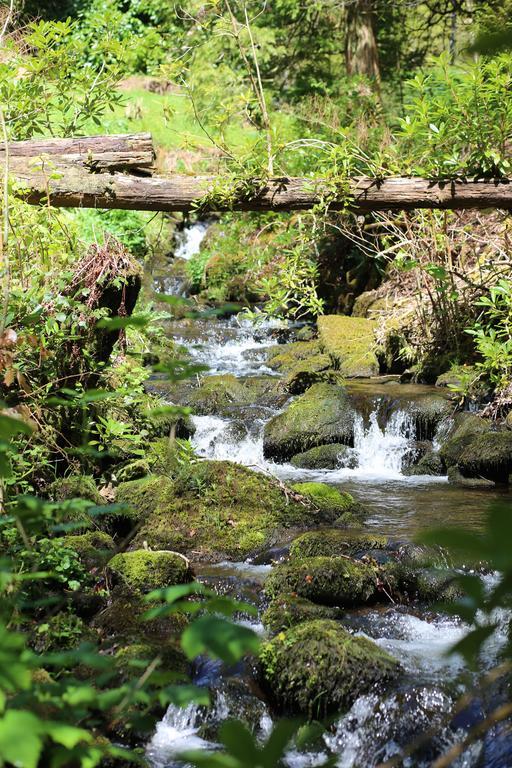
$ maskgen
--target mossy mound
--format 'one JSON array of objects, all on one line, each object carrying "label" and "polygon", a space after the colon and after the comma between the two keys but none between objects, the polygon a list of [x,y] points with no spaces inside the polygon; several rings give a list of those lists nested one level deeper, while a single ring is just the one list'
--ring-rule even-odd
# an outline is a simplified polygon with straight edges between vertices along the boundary
[{"label": "mossy mound", "polygon": [[284,373],[289,372],[299,363],[313,357],[318,356],[321,352],[319,342],[315,340],[311,341],[299,341],[277,346],[270,349],[268,353],[267,365],[272,369]]},{"label": "mossy mound", "polygon": [[376,534],[353,532],[336,529],[321,529],[316,531],[306,532],[293,541],[290,550],[290,558],[295,559],[318,557],[335,557],[343,555],[352,557],[370,550],[385,550],[389,543],[388,537]]},{"label": "mossy mound", "polygon": [[414,588],[416,597],[421,601],[430,603],[437,602],[451,602],[461,598],[465,594],[456,580],[458,575],[456,571],[449,569],[426,568],[418,570],[414,575]]},{"label": "mossy mound", "polygon": [[338,608],[319,605],[293,594],[283,594],[275,598],[270,604],[262,616],[262,623],[271,633],[275,634],[303,622],[321,619],[327,619],[334,620],[342,618],[342,611]]},{"label": "mossy mound", "polygon": [[333,470],[342,467],[353,467],[357,460],[352,451],[348,446],[338,443],[318,446],[302,453],[297,454],[291,458],[290,463],[297,468],[306,469],[326,469]]},{"label": "mossy mound", "polygon": [[282,413],[269,420],[265,426],[263,448],[265,456],[280,461],[285,461],[297,454],[318,446],[332,443],[353,444],[353,436],[355,412],[349,396],[343,387],[326,383],[320,383],[314,385],[296,400]]},{"label": "mossy mound", "polygon": [[325,315],[318,318],[319,343],[322,349],[330,357],[335,368],[339,370],[343,376],[350,378],[355,377],[369,377],[379,374],[379,365],[376,353],[375,331],[377,327],[375,321],[359,317],[351,317],[339,315]]},{"label": "mossy mound", "polygon": [[450,484],[460,487],[483,490],[488,489],[495,488],[495,482],[481,477],[464,477],[457,466],[451,466],[448,470],[448,480]]},{"label": "mossy mound", "polygon": [[293,489],[310,500],[320,511],[324,520],[331,522],[335,521],[339,524],[349,524],[352,520],[362,516],[365,513],[362,507],[349,492],[342,492],[332,486],[318,482],[305,482],[292,485]]},{"label": "mossy mound", "polygon": [[177,646],[172,644],[165,645],[159,644],[152,644],[148,642],[141,642],[124,645],[117,649],[114,657],[117,668],[126,676],[140,677],[149,664],[158,656],[161,658],[161,669],[164,671],[172,671],[184,674],[187,667],[185,657]]},{"label": "mossy mound", "polygon": [[321,605],[345,607],[369,603],[376,598],[377,570],[371,566],[342,557],[312,557],[290,561],[276,566],[271,572],[265,584],[265,592],[272,599],[283,593],[292,593]]},{"label": "mossy mound", "polygon": [[265,404],[272,404],[278,397],[275,380],[271,377],[252,377],[245,379],[241,379],[229,374],[202,377],[197,387],[191,381],[179,383],[169,388],[168,395],[177,404],[191,408],[196,413],[202,415],[229,415],[234,409],[258,403]]},{"label": "mossy mound", "polygon": [[195,560],[219,561],[223,559],[240,560],[278,543],[288,537],[287,529],[296,527],[304,529],[326,521],[327,515],[312,505],[305,504],[290,491],[286,492],[276,481],[242,466],[228,462],[202,461],[190,466],[175,482],[166,477],[154,476],[118,486],[118,498],[131,502],[137,520],[144,521],[134,540],[134,546],[143,546],[144,540],[154,549],[168,549],[187,554]]},{"label": "mossy mound", "polygon": [[50,497],[60,502],[75,499],[80,499],[89,501],[94,505],[102,505],[104,501],[97,488],[96,483],[93,477],[88,475],[71,475],[55,480],[51,485],[49,491]]},{"label": "mossy mound", "polygon": [[58,539],[62,544],[76,551],[86,568],[101,567],[106,563],[115,547],[114,541],[110,535],[102,531],[94,530],[82,534],[65,536]]},{"label": "mossy mound", "polygon": [[182,556],[177,553],[166,551],[151,551],[143,549],[116,554],[110,561],[108,567],[114,579],[125,586],[130,592],[141,594],[152,590],[190,582],[193,578],[188,561]]},{"label": "mossy mound", "polygon": [[286,391],[293,395],[298,395],[303,393],[315,383],[324,382],[335,384],[341,384],[343,379],[342,375],[337,371],[332,369],[330,358],[326,355],[316,355],[298,363],[284,376],[283,383]]},{"label": "mossy mound", "polygon": [[310,718],[320,718],[330,713],[347,708],[362,694],[370,690],[377,684],[384,685],[398,676],[399,666],[397,661],[371,641],[361,637],[354,637],[335,621],[318,620],[300,624],[280,634],[262,646],[260,660],[262,681],[277,708],[284,713],[305,715]]}]

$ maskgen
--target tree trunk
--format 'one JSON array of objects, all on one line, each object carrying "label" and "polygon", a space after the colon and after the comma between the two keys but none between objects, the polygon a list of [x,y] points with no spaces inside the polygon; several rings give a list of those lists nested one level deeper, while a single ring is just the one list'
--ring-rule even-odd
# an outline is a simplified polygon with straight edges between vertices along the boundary
[{"label": "tree trunk", "polygon": [[363,75],[373,79],[378,86],[380,82],[380,72],[378,50],[375,29],[375,0],[350,0],[347,10],[345,48],[346,70],[348,75]]}]

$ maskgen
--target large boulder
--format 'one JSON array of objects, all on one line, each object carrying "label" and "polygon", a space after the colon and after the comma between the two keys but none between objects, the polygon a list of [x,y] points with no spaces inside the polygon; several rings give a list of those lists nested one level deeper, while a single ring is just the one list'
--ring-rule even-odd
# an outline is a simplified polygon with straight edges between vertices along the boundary
[{"label": "large boulder", "polygon": [[347,446],[339,443],[332,443],[334,444],[323,445],[312,448],[307,451],[297,454],[291,458],[290,463],[296,468],[313,470],[322,469],[333,470],[342,467],[354,468],[357,464],[358,459],[353,450]]},{"label": "large boulder", "polygon": [[[448,440],[441,446],[440,454],[448,469],[455,468],[462,478],[481,478],[488,481],[507,484],[512,470],[512,434],[509,430],[493,431],[493,426],[491,422],[478,416],[469,414],[465,419],[461,420],[449,436]],[[454,480],[460,483],[460,476],[452,470],[451,475]]]},{"label": "large boulder", "polygon": [[240,465],[224,461],[201,461],[182,469],[180,476],[174,481],[165,476],[152,476],[120,485],[118,489],[118,500],[129,503],[133,509],[140,526],[134,540],[134,546],[144,546],[144,542],[154,549],[166,549],[184,553],[192,559],[216,562],[226,559],[238,561],[289,539],[294,530],[308,528],[333,519],[333,514],[329,515],[302,496],[272,479]]},{"label": "large boulder", "polygon": [[177,553],[168,551],[151,551],[143,549],[116,554],[110,561],[107,569],[113,580],[123,585],[130,592],[136,594],[142,594],[158,589],[185,583],[192,581],[193,577],[188,560],[183,556]]},{"label": "large boulder", "polygon": [[56,540],[77,553],[84,566],[89,569],[103,566],[111,556],[115,546],[114,541],[110,535],[104,532],[97,530],[93,530],[80,534],[71,534],[61,537]]},{"label": "large boulder", "polygon": [[379,374],[379,365],[376,353],[376,346],[375,333],[377,326],[375,321],[360,317],[351,317],[340,315],[325,315],[318,318],[318,324],[319,340],[321,348],[330,358],[334,367],[340,371],[342,375],[348,378],[357,377],[369,377]]},{"label": "large boulder", "polygon": [[411,401],[408,411],[414,422],[416,439],[420,441],[428,441],[434,438],[441,423],[453,415],[454,407],[453,403],[448,399],[441,395],[433,393],[424,395]]},{"label": "large boulder", "polygon": [[407,476],[441,476],[445,474],[445,470],[442,458],[437,451],[428,451],[414,464],[402,470],[403,474]]},{"label": "large boulder", "polygon": [[321,605],[345,607],[370,603],[377,598],[377,569],[372,566],[343,557],[320,557],[298,559],[277,565],[270,573],[265,585],[265,593],[273,599],[283,593],[292,593]]},{"label": "large boulder", "polygon": [[343,387],[326,383],[320,383],[314,385],[289,405],[285,411],[271,419],[265,426],[263,448],[265,456],[280,461],[285,461],[297,454],[317,446],[332,443],[353,444],[354,422],[356,413],[349,396]]},{"label": "large boulder", "polygon": [[335,621],[327,620],[316,620],[297,625],[264,644],[260,652],[260,662],[262,682],[279,711],[292,714],[301,714],[311,718],[321,718],[327,714],[348,708],[360,695],[379,685],[384,685],[396,678],[400,668],[398,662],[369,639],[353,636]]},{"label": "large boulder", "polygon": [[272,600],[262,616],[262,622],[265,628],[274,634],[284,631],[297,624],[307,621],[319,619],[340,619],[343,614],[340,608],[319,605],[294,594],[283,594]]}]

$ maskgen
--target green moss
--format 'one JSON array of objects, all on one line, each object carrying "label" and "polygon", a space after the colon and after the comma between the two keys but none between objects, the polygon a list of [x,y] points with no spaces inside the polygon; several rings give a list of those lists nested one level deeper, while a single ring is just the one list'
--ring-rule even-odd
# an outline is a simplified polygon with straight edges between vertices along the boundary
[{"label": "green moss", "polygon": [[338,443],[334,443],[329,445],[324,445],[318,446],[302,453],[297,454],[291,458],[290,463],[297,468],[306,469],[328,469],[332,470],[344,466],[351,466],[353,462],[353,456],[350,448],[345,445]]},{"label": "green moss", "polygon": [[340,619],[343,615],[340,609],[332,607],[318,605],[309,600],[297,596],[293,594],[280,595],[271,602],[262,616],[262,622],[266,629],[275,634],[303,622],[318,619]]},{"label": "green moss", "polygon": [[301,341],[283,345],[279,345],[273,348],[269,351],[267,365],[274,370],[285,373],[293,369],[299,363],[316,356],[320,353],[320,346],[318,341]]},{"label": "green moss", "polygon": [[196,560],[242,559],[276,543],[281,533],[291,527],[309,527],[325,520],[323,514],[293,498],[293,493],[287,493],[276,481],[242,466],[228,462],[202,461],[188,467],[175,482],[163,477],[155,477],[127,483],[119,487],[118,498],[130,500],[142,525],[135,539],[135,545],[142,546],[145,540],[153,549],[169,549],[190,554]]},{"label": "green moss", "polygon": [[486,490],[485,489],[495,488],[495,481],[485,479],[481,477],[464,477],[457,466],[452,466],[448,468],[448,480],[450,484],[460,487]]},{"label": "green moss", "polygon": [[50,487],[49,492],[51,497],[57,501],[64,501],[74,499],[81,499],[90,501],[93,505],[100,505],[105,502],[99,493],[93,477],[88,475],[69,475],[69,476],[55,480]]},{"label": "green moss", "polygon": [[293,541],[290,550],[290,558],[295,559],[323,556],[328,557],[336,557],[342,555],[351,556],[369,550],[384,549],[388,547],[389,540],[386,536],[347,531],[336,529],[321,529],[317,531],[306,532]]},{"label": "green moss", "polygon": [[295,593],[299,596],[323,605],[346,606],[365,604],[376,598],[376,590],[377,570],[371,566],[342,557],[311,557],[280,564],[272,570],[265,584],[265,591],[272,599],[283,593]]},{"label": "green moss", "polygon": [[435,476],[440,476],[444,474],[444,465],[439,453],[432,451],[428,451],[417,463],[403,470],[403,474],[409,476],[420,475]]},{"label": "green moss", "polygon": [[342,492],[332,486],[323,483],[315,482],[305,482],[295,484],[291,487],[296,491],[302,495],[306,496],[320,511],[324,520],[331,522],[337,521],[339,524],[343,521],[347,524],[352,521],[353,517],[362,515],[362,509],[360,504],[347,492]]},{"label": "green moss", "polygon": [[410,416],[414,419],[415,425],[415,432],[417,440],[432,440],[436,433],[439,424],[444,420],[453,415],[454,407],[453,403],[441,395],[433,394],[429,394],[412,401],[409,411]]},{"label": "green moss", "polygon": [[461,413],[455,419],[454,429],[450,432],[448,439],[442,445],[440,451],[440,455],[447,467],[453,466],[457,463],[459,456],[466,445],[470,444],[475,436],[482,435],[490,431],[491,427],[490,421],[475,414]]},{"label": "green moss", "polygon": [[508,483],[512,468],[512,434],[508,431],[502,432],[489,432],[475,436],[464,446],[458,457],[457,465],[463,475],[469,477],[481,477],[495,482]]},{"label": "green moss", "polygon": [[269,420],[265,426],[263,447],[265,456],[284,462],[297,454],[317,446],[333,443],[353,444],[353,433],[355,412],[349,396],[343,387],[326,383],[320,383],[314,385],[298,398],[282,413]]},{"label": "green moss", "polygon": [[318,325],[319,339],[321,347],[330,357],[334,366],[346,377],[366,377],[377,375],[379,371],[379,365],[376,354],[375,332],[377,327],[375,321],[359,317],[351,317],[339,315],[326,315],[318,317]]},{"label": "green moss", "polygon": [[397,676],[399,671],[398,662],[371,641],[362,637],[353,637],[335,621],[318,620],[300,624],[280,634],[262,646],[260,660],[263,684],[279,709],[286,713],[306,715],[310,718],[320,718],[329,713],[346,709],[362,694],[374,688],[376,684],[383,685]]},{"label": "green moss", "polygon": [[153,662],[157,656],[161,658],[160,668],[164,671],[173,671],[183,674],[186,670],[188,666],[184,655],[176,644],[171,643],[167,644],[152,644],[148,642],[133,643],[120,647],[115,654],[115,660],[117,668],[124,674],[131,674],[131,676],[138,677],[144,672],[150,662]]},{"label": "green moss", "polygon": [[104,532],[95,530],[77,535],[68,535],[58,539],[63,545],[72,549],[77,552],[81,560],[87,568],[100,567],[107,561],[115,547],[112,537]]},{"label": "green moss", "polygon": [[122,583],[128,590],[136,594],[147,592],[152,590],[189,582],[193,579],[188,562],[184,557],[174,552],[162,551],[151,551],[142,549],[117,554],[109,562],[109,570],[115,579]]}]

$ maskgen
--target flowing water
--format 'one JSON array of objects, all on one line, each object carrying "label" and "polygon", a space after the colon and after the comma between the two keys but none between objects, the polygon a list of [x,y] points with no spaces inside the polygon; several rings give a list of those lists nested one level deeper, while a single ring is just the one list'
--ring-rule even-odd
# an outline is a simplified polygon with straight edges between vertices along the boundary
[{"label": "flowing water", "polygon": [[[272,408],[245,409],[242,417],[195,416],[194,448],[200,456],[237,462],[285,480],[319,480],[351,492],[368,509],[367,525],[398,540],[411,540],[421,529],[447,524],[477,529],[482,523],[491,498],[511,498],[506,492],[463,489],[448,485],[446,477],[406,477],[402,471],[404,460],[414,447],[416,436],[410,405],[417,399],[438,389],[371,380],[354,382],[347,386],[358,407],[351,465],[333,470],[299,470],[288,464],[276,464],[263,457],[263,431],[265,422],[279,411]],[[372,693],[359,698],[350,709],[332,725],[322,743],[311,753],[290,752],[287,757],[288,768],[306,768],[321,764],[328,754],[336,754],[339,768],[370,768],[400,753],[401,749],[432,728],[434,735],[419,757],[405,758],[401,764],[407,768],[427,768],[438,755],[461,738],[466,729],[483,717],[484,705],[477,699],[455,718],[451,716],[452,707],[469,681],[462,659],[445,653],[468,629],[459,619],[399,605],[352,611],[343,621],[352,631],[370,637],[400,660],[405,672],[400,688],[382,697]],[[240,378],[275,374],[265,366],[267,348],[275,343],[272,325],[255,330],[247,321],[232,319],[175,323],[174,337],[188,348],[191,358],[208,366],[212,374],[230,373]],[[167,768],[176,764],[176,756],[185,749],[216,748],[215,740],[204,727],[238,715],[238,705],[222,692],[223,671],[219,665],[197,663],[194,682],[214,690],[211,709],[191,705],[185,709],[171,706],[148,747],[148,757],[154,768]],[[234,595],[264,608],[262,588],[270,566],[247,563],[225,563],[197,568],[199,578],[220,592]],[[451,764],[457,768],[511,768],[512,745],[509,733],[495,728],[486,738],[470,747]],[[197,251],[207,229],[201,222],[186,230],[176,255],[186,260]],[[491,666],[500,643],[505,641],[507,617],[499,617],[504,628],[488,651],[486,665]],[[258,730],[263,739],[272,725],[271,715],[263,704]],[[245,618],[241,620],[263,634],[262,624]]]}]

